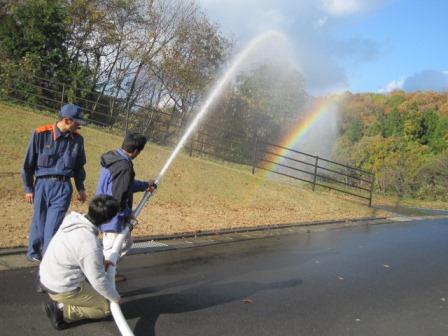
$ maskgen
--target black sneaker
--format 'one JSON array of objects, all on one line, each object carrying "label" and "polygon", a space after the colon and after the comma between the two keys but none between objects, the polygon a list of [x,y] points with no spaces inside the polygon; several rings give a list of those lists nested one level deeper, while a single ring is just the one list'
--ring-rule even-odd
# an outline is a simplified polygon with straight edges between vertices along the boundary
[{"label": "black sneaker", "polygon": [[42,304],[43,308],[53,327],[58,330],[66,329],[68,327],[68,323],[66,323],[63,319],[63,311],[57,306],[57,302],[51,300],[47,302]]}]

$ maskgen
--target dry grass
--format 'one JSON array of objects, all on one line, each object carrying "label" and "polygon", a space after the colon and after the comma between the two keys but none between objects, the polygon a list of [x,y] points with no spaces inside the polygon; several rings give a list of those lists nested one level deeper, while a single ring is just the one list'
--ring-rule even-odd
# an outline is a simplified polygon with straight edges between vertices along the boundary
[{"label": "dry grass", "polygon": [[380,205],[384,205],[392,207],[403,207],[420,208],[435,209],[448,210],[448,202],[440,201],[421,200],[406,198],[395,196],[374,195],[375,204]]},{"label": "dry grass", "polygon": [[[313,192],[306,186],[294,186],[289,184],[268,180],[260,173],[251,176],[249,167],[222,162],[216,162],[188,156],[181,153],[169,170],[161,182],[159,190],[144,210],[134,233],[138,236],[228,228],[308,221],[364,217],[369,216],[384,216],[386,212],[377,212],[363,204],[333,193]],[[29,109],[9,104],[0,103],[0,120],[2,127],[0,147],[1,162],[0,167],[0,195],[3,205],[0,220],[3,233],[0,237],[0,247],[26,246],[29,223],[32,215],[32,207],[23,201],[23,188],[18,173],[21,168],[22,160],[31,131],[37,126],[55,121],[52,117],[36,113]],[[99,171],[99,158],[101,153],[118,147],[121,143],[121,137],[87,127],[82,129],[85,141],[88,162],[86,167],[87,173],[86,189],[89,195],[93,195]],[[137,177],[141,179],[155,178],[172,149],[151,144],[135,162]],[[70,209],[83,212],[87,206],[80,205],[75,196]]]}]

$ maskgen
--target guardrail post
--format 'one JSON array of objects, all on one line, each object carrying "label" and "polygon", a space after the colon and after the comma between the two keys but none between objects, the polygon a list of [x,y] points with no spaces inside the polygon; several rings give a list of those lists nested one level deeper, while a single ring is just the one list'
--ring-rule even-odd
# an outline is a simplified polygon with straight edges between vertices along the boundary
[{"label": "guardrail post", "polygon": [[255,173],[256,164],[258,151],[258,137],[259,136],[255,135],[254,147],[252,163],[252,175],[256,174]]},{"label": "guardrail post", "polygon": [[318,163],[319,157],[317,156],[315,157],[316,161],[315,159],[314,171],[313,180],[312,190],[314,193],[315,189],[317,176]]},{"label": "guardrail post", "polygon": [[373,191],[375,179],[375,175],[372,175],[371,183],[370,188],[369,205],[370,208],[372,205]]},{"label": "guardrail post", "polygon": [[345,174],[346,172],[345,179],[345,183],[347,187],[349,184],[349,175],[353,173],[349,170],[349,168],[348,167],[344,167],[345,169]]}]

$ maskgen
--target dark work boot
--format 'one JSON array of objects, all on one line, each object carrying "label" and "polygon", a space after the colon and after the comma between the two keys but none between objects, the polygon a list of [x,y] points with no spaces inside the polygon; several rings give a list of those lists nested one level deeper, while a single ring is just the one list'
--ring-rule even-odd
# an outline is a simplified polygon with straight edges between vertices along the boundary
[{"label": "dark work boot", "polygon": [[68,327],[68,323],[63,320],[63,311],[58,307],[57,302],[51,300],[47,302],[42,304],[43,310],[44,310],[52,325],[56,330],[60,330],[65,329]]}]

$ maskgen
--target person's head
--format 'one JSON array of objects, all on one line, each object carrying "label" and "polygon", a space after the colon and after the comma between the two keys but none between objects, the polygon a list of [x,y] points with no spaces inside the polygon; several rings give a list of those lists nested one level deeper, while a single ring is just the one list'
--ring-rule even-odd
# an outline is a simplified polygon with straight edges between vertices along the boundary
[{"label": "person's head", "polygon": [[59,119],[58,126],[62,132],[69,132],[67,131],[73,132],[77,131],[80,127],[80,125],[85,125],[86,123],[85,119],[83,118],[83,114],[81,109],[78,105],[72,104],[65,104],[61,109],[59,113],[60,121]]},{"label": "person's head", "polygon": [[90,201],[87,216],[92,223],[96,226],[99,226],[110,221],[118,212],[120,208],[119,202],[113,196],[107,195],[97,195]]},{"label": "person's head", "polygon": [[144,148],[147,142],[147,138],[143,134],[137,133],[130,133],[125,136],[125,137],[123,142],[121,148],[128,153],[129,157],[133,159],[139,155],[140,153]]}]

